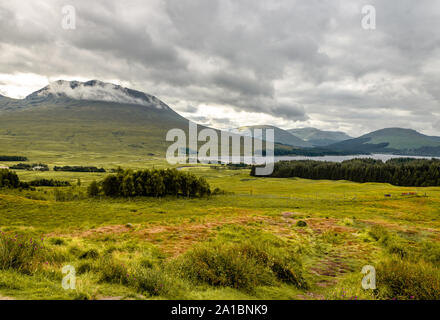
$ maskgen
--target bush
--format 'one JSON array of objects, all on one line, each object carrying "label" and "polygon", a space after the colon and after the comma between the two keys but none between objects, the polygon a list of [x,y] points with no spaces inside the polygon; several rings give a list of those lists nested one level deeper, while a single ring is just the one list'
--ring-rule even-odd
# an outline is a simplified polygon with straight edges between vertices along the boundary
[{"label": "bush", "polygon": [[256,286],[267,285],[273,284],[277,280],[292,284],[301,288],[306,288],[307,284],[302,274],[302,268],[296,259],[290,259],[296,263],[289,263],[288,259],[282,258],[267,246],[263,245],[258,245],[250,243],[232,244],[206,244],[198,246],[185,254],[176,264],[181,275],[197,283],[205,283],[213,286],[228,287],[249,291],[253,291]]},{"label": "bush", "polygon": [[307,223],[305,221],[299,220],[296,224],[297,227],[306,227],[307,225]]},{"label": "bush", "polygon": [[400,259],[390,259],[378,265],[376,269],[377,281],[377,287],[382,298],[389,299],[395,298],[404,299],[440,300],[440,270],[422,261],[414,263]]},{"label": "bush", "polygon": [[97,270],[99,273],[99,280],[102,282],[113,283],[126,284],[128,283],[128,279],[127,275],[129,274],[128,268],[122,263],[117,261],[111,256],[105,256],[98,261]]},{"label": "bush", "polygon": [[0,188],[19,188],[20,186],[20,182],[18,177],[16,173],[8,170],[6,169],[0,169]]},{"label": "bush", "polygon": [[100,192],[98,183],[95,181],[93,181],[89,186],[87,190],[88,195],[91,197],[95,197],[99,195],[99,191]]},{"label": "bush", "polygon": [[140,264],[128,266],[114,259],[112,255],[107,255],[102,258],[93,264],[86,262],[81,264],[78,268],[78,274],[82,274],[91,271],[99,272],[99,281],[104,282],[121,284],[133,288],[141,294],[146,294],[150,296],[161,296],[174,297],[178,296],[182,288],[181,282],[170,275],[165,268],[161,268],[151,265],[151,268]]},{"label": "bush", "polygon": [[151,296],[165,296],[169,297],[175,295],[176,295],[176,291],[179,291],[179,287],[176,281],[169,276],[164,270],[157,267],[151,268],[146,268],[141,266],[137,266],[132,273],[127,275],[128,279],[128,285],[134,288],[139,292]]}]

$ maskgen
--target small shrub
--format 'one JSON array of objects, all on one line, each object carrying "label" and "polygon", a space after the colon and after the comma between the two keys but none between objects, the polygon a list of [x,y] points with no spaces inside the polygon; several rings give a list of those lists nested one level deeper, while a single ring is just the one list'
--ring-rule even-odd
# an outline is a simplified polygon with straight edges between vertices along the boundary
[{"label": "small shrub", "polygon": [[168,276],[168,275],[163,269],[155,268],[136,267],[132,273],[127,275],[127,279],[128,285],[134,288],[139,292],[143,294],[147,294],[150,296],[166,296],[168,297],[174,295],[178,289],[178,286],[175,280]]},{"label": "small shrub", "polygon": [[299,220],[296,224],[297,227],[306,227],[307,225],[307,223],[305,221]]},{"label": "small shrub", "polygon": [[96,181],[92,181],[92,182],[88,187],[87,192],[90,197],[94,197],[98,196],[100,192],[98,183]]},{"label": "small shrub", "polygon": [[276,280],[287,282],[295,285],[298,287],[306,287],[307,285],[302,275],[302,270],[299,263],[293,264],[287,263],[287,259],[281,258],[279,254],[275,254],[268,246],[262,245],[257,245],[249,242],[238,244],[206,244],[198,246],[185,254],[177,264],[181,275],[197,283],[205,283],[213,286],[228,287],[249,291],[253,291],[256,286],[275,284]]}]

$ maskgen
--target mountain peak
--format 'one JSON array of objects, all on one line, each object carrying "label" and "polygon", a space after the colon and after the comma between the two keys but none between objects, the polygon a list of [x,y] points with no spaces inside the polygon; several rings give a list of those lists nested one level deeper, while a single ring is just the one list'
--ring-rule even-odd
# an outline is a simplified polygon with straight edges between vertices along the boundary
[{"label": "mountain peak", "polygon": [[169,107],[155,97],[142,92],[130,89],[117,85],[96,80],[92,80],[85,82],[58,80],[53,82],[52,82],[47,86],[33,93],[25,98],[28,100],[41,100],[63,98],[68,98],[76,100],[101,101],[125,104],[144,105],[149,107],[153,106],[159,109],[168,109]]},{"label": "mountain peak", "polygon": [[387,134],[401,134],[420,135],[424,135],[419,132],[413,129],[403,128],[396,127],[392,127],[388,128],[385,128],[374,131],[364,136],[366,136]]}]

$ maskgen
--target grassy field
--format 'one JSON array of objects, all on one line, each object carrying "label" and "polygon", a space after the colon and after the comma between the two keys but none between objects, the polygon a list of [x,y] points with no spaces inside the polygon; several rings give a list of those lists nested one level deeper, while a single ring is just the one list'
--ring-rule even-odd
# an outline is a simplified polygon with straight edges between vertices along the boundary
[{"label": "grassy field", "polygon": [[[28,181],[38,178],[50,178],[70,181],[74,186],[63,188],[38,188],[34,191],[0,190],[0,229],[4,234],[0,244],[0,296],[4,298],[27,299],[440,299],[440,188],[405,188],[373,183],[361,184],[343,181],[318,181],[295,179],[254,178],[249,175],[249,170],[230,170],[223,167],[195,166],[182,168],[207,179],[213,189],[217,187],[229,193],[204,199],[156,198],[112,199],[104,198],[91,199],[86,196],[86,188],[91,181],[101,179],[107,174],[87,173],[17,171],[21,180]],[[4,266],[6,240],[15,237],[24,243],[37,240],[39,251],[22,263],[12,267]],[[69,159],[53,160],[48,165],[98,165],[110,169],[119,166],[126,168],[161,168],[169,166],[159,158],[147,160],[103,162],[93,160],[70,164]],[[377,272],[377,290],[364,290],[361,286],[363,265],[373,265]],[[64,265],[75,266],[77,274],[76,290],[64,290],[61,285]],[[417,196],[402,196],[407,192],[417,192]]]}]

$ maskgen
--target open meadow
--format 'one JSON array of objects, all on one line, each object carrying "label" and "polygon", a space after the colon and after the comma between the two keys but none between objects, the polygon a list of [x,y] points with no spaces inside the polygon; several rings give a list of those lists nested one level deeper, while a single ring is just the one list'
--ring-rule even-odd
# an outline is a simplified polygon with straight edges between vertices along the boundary
[{"label": "open meadow", "polygon": [[[87,188],[93,180],[100,181],[110,173],[44,172],[16,170],[21,182],[44,178],[71,182],[71,187],[37,187],[33,190],[0,189],[0,229],[3,233],[0,243],[0,296],[9,299],[316,299],[440,299],[440,188],[397,187],[388,184],[282,178],[259,178],[250,176],[250,169],[234,170],[225,166],[194,165],[178,169],[206,178],[212,189],[219,188],[222,193],[201,198],[170,197],[160,198],[135,197],[131,198],[88,197]],[[107,168],[164,168],[170,166],[157,157],[149,161],[105,162],[83,161],[85,165],[95,165]],[[377,290],[362,290],[362,268],[366,265],[375,266],[377,274]],[[66,264],[76,268],[76,290],[64,290],[61,284],[64,276],[62,269]],[[35,246],[28,250],[18,249],[13,262],[6,256],[13,246],[27,247],[30,243]],[[68,160],[53,161],[49,166],[70,164]]]}]

